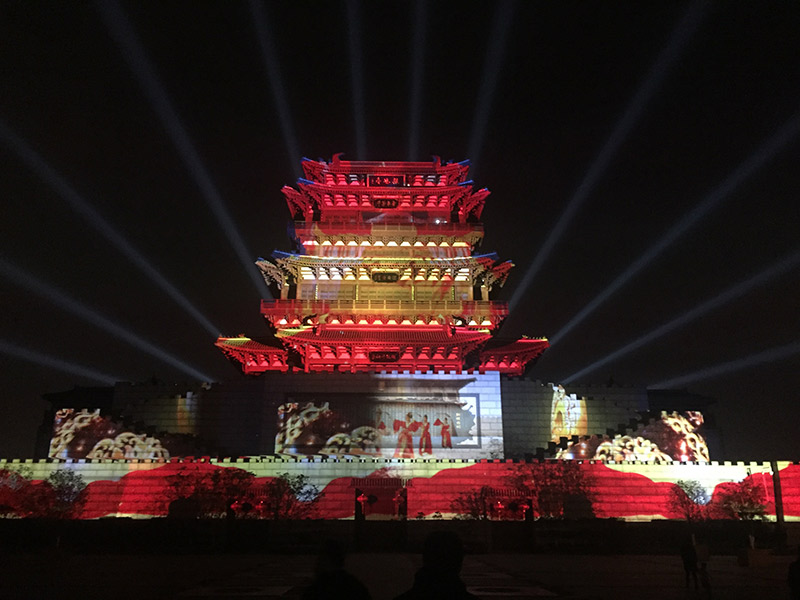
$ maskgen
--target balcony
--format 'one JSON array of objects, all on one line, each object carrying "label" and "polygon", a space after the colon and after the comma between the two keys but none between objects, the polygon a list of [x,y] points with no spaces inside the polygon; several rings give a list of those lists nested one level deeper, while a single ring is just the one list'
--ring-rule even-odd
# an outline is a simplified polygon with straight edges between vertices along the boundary
[{"label": "balcony", "polygon": [[398,300],[315,300],[279,299],[277,300],[262,300],[260,312],[264,315],[289,314],[308,315],[342,311],[366,314],[391,312],[408,313],[475,315],[492,315],[496,317],[504,317],[508,315],[508,302],[482,301],[433,300],[406,301]]}]

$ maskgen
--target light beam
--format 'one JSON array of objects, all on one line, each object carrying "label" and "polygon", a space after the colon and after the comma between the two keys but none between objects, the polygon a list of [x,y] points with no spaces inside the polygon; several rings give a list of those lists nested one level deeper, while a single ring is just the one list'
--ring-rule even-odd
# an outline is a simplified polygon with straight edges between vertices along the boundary
[{"label": "light beam", "polygon": [[119,377],[103,373],[82,365],[63,360],[63,359],[24,348],[5,340],[0,339],[0,352],[19,358],[38,365],[44,365],[69,374],[80,377],[84,377],[103,384],[111,386],[124,379]]},{"label": "light beam", "polygon": [[712,378],[758,365],[780,361],[800,353],[800,342],[793,342],[785,345],[773,348],[745,357],[702,369],[653,384],[648,386],[648,389],[667,389]]},{"label": "light beam", "polygon": [[617,359],[649,343],[721,306],[738,298],[750,291],[796,268],[800,263],[800,252],[795,252],[777,263],[708,300],[622,347],[564,379],[563,383],[568,384],[612,361]]},{"label": "light beam", "polygon": [[645,108],[660,87],[672,67],[683,53],[690,39],[701,23],[706,12],[707,4],[702,2],[692,2],[645,78],[626,107],[622,116],[616,124],[611,134],[596,157],[553,228],[549,232],[545,241],[517,287],[509,303],[510,312],[514,309],[524,296],[541,268],[548,259],[555,246],[560,240],[578,211],[590,195],[631,131],[641,118]]},{"label": "light beam", "polygon": [[410,94],[409,135],[408,160],[413,161],[418,160],[419,150],[419,142],[424,76],[424,62],[427,27],[427,0],[417,0],[414,4],[414,27],[412,39],[411,78]]},{"label": "light beam", "polygon": [[551,348],[561,341],[567,334],[614,294],[619,289],[626,284],[637,274],[720,204],[733,192],[785,146],[795,138],[800,131],[800,113],[797,113],[728,176],[725,180],[690,211],[663,236],[623,272],[607,287],[574,316],[564,327],[549,340]]},{"label": "light beam", "polygon": [[363,76],[363,69],[361,41],[361,17],[358,0],[346,0],[349,37],[349,50],[351,70],[351,78],[353,98],[353,105],[356,135],[357,160],[366,160],[367,156],[365,108]]},{"label": "light beam", "polygon": [[297,180],[302,174],[298,165],[301,157],[283,81],[273,42],[274,37],[269,16],[263,3],[257,0],[249,0],[249,4],[267,74],[271,89],[275,106],[277,110],[282,134],[292,170]]},{"label": "light beam", "polygon": [[160,359],[193,378],[200,381],[213,381],[213,379],[125,328],[121,326],[58,289],[40,280],[27,272],[0,258],[0,273],[22,287],[44,298],[53,304],[79,317],[150,355]]},{"label": "light beam", "polygon": [[72,209],[83,217],[104,237],[124,255],[163,291],[183,308],[209,333],[215,337],[219,335],[220,330],[214,325],[125,238],[82,197],[37,153],[8,127],[6,123],[0,120],[0,136],[5,144],[11,148],[23,162],[69,204]]},{"label": "light beam", "polygon": [[157,77],[156,73],[134,31],[117,0],[97,0],[96,5],[105,23],[148,100],[161,121],[202,195],[228,239],[238,257],[263,299],[272,297],[266,284],[254,266],[251,253],[247,250],[237,227],[225,206],[224,202],[204,166],[200,157],[179,117]]},{"label": "light beam", "polygon": [[[508,39],[508,32],[513,21],[515,5],[513,0],[502,0],[496,7],[489,39],[489,46],[485,57],[480,80],[480,85],[468,147],[468,156],[472,165],[478,164],[488,125],[490,113],[499,75],[501,72]],[[471,174],[474,178],[475,171],[473,167]]]}]

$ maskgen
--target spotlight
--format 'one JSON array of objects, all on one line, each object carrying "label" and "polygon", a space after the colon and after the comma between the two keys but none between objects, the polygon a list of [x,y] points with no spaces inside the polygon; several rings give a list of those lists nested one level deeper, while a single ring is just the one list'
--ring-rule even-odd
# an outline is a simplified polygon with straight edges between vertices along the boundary
[{"label": "spotlight", "polygon": [[617,359],[694,320],[716,308],[736,299],[755,288],[764,284],[796,268],[800,263],[800,252],[796,252],[781,261],[690,310],[620,348],[608,355],[564,379],[563,383],[568,384],[612,361]]},{"label": "spotlight", "polygon": [[682,54],[692,35],[701,23],[706,11],[705,3],[695,2],[690,4],[686,13],[674,30],[667,44],[662,50],[642,83],[626,107],[622,116],[616,124],[611,134],[590,167],[556,224],[550,231],[544,243],[516,289],[509,303],[509,308],[511,312],[524,296],[538,272],[549,257],[553,249],[564,234],[568,226],[580,208],[593,191],[595,186],[605,172],[621,146],[642,115],[647,104],[658,90],[672,66]]},{"label": "spotlight", "polygon": [[289,107],[277,57],[272,41],[274,37],[266,9],[263,3],[256,0],[248,0],[263,58],[265,64],[274,102],[278,113],[280,125],[291,167],[295,175],[295,179],[299,179],[302,175],[299,166],[300,154]]},{"label": "spotlight", "polygon": [[411,77],[410,96],[409,135],[408,160],[413,161],[418,159],[419,137],[423,91],[424,71],[424,61],[427,26],[427,0],[416,0],[414,6],[415,22],[412,41]]},{"label": "spotlight", "polygon": [[65,293],[0,258],[0,272],[15,283],[44,298],[59,307],[83,319],[116,337],[149,354],[160,359],[193,378],[202,381],[212,381],[213,379],[128,330],[69,296]]},{"label": "spotlight", "polygon": [[353,96],[353,106],[356,131],[357,160],[366,160],[367,156],[365,110],[363,78],[363,73],[361,39],[361,15],[357,0],[346,0],[349,37],[349,47]]},{"label": "spotlight", "polygon": [[30,350],[23,348],[5,340],[0,339],[0,352],[37,364],[47,366],[75,376],[87,378],[96,381],[105,385],[113,385],[117,382],[123,380],[123,378],[103,373],[87,367],[66,361],[60,358]]},{"label": "spotlight", "polygon": [[557,333],[550,340],[551,348],[561,341],[565,335],[575,327],[643,269],[651,263],[664,251],[715,208],[786,145],[795,138],[800,131],[800,113],[797,113],[738,167],[716,188],[678,222],[661,238],[623,272],[605,289],[582,309]]},{"label": "spotlight", "polygon": [[213,336],[217,336],[220,330],[215,326],[170,282],[123,236],[107,221],[82,197],[49,165],[23,140],[17,135],[0,119],[0,137],[24,162],[77,212],[81,215],[102,235],[169,296],[179,304]]},{"label": "spotlight", "polygon": [[196,184],[258,291],[263,298],[272,298],[267,286],[252,264],[251,254],[247,250],[236,225],[226,208],[224,202],[204,166],[201,159],[179,117],[158,79],[154,68],[150,62],[131,25],[117,0],[100,0],[96,4],[112,36],[120,48],[122,54],[135,76],[145,95],[164,126],[185,165],[193,177]]},{"label": "spotlight", "polygon": [[763,351],[749,356],[702,369],[694,372],[659,382],[648,386],[648,389],[662,389],[673,388],[690,383],[710,379],[714,377],[758,365],[779,361],[800,353],[800,342],[793,342],[788,344]]},{"label": "spotlight", "polygon": [[[484,60],[479,91],[468,146],[468,156],[473,164],[477,164],[483,145],[499,74],[502,70],[503,61],[508,39],[508,32],[513,21],[515,6],[513,0],[503,0],[496,7],[491,31],[489,35],[489,46]],[[473,179],[475,175],[474,168],[472,173]]]}]

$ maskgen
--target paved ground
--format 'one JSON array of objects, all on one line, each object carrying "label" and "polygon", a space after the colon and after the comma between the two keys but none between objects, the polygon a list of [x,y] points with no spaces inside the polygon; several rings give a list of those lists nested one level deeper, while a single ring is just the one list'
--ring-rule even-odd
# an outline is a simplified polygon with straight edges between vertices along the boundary
[{"label": "paved ground", "polygon": [[[189,600],[235,598],[253,599],[275,598],[296,599],[311,580],[314,556],[242,555],[180,555],[176,556],[74,555],[54,551],[46,554],[0,555],[0,599],[36,599],[107,598],[113,600],[144,599]],[[685,589],[680,559],[676,556],[606,555],[602,556],[521,554],[510,555],[487,554],[467,556],[461,575],[471,591],[485,600],[522,600],[529,598],[611,599],[630,598],[654,600],[705,598],[702,593]],[[770,556],[762,566],[740,567],[734,557],[713,557],[709,563],[715,599],[787,599],[786,573],[793,556]],[[412,554],[353,554],[348,557],[348,568],[370,588],[374,600],[388,600],[411,586],[420,557]]]}]

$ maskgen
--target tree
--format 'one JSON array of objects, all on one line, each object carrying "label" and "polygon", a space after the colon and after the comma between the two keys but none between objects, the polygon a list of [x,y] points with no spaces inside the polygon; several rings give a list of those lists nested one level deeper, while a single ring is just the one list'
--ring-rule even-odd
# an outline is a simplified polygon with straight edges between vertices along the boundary
[{"label": "tree", "polygon": [[215,470],[202,478],[194,490],[202,516],[217,516],[225,513],[231,504],[238,501],[243,502],[250,492],[255,477],[253,473],[237,468],[225,468]]},{"label": "tree", "polygon": [[321,497],[321,493],[315,485],[311,484],[308,477],[304,475],[291,475],[287,473],[282,473],[265,484],[264,489],[264,497],[260,505],[260,513],[267,518],[278,520],[283,519],[300,519],[309,517],[312,513],[314,507]]},{"label": "tree", "polygon": [[22,512],[24,496],[31,485],[31,473],[29,468],[23,466],[16,469],[0,469],[0,518],[11,518],[24,516]]},{"label": "tree", "polygon": [[187,468],[167,477],[169,488],[167,500],[170,507],[170,515],[187,518],[208,517],[217,517],[225,514],[231,504],[237,501],[243,501],[249,494],[255,477],[253,473],[242,469],[232,467],[216,469],[212,471],[201,471]]},{"label": "tree", "polygon": [[708,513],[706,507],[710,501],[710,497],[700,482],[693,480],[678,480],[675,486],[670,490],[669,507],[671,510],[680,514],[688,521],[693,521],[707,517]]},{"label": "tree", "polygon": [[494,489],[489,486],[481,486],[483,487],[468,490],[458,495],[451,503],[451,508],[460,518],[474,520],[488,520],[491,513],[493,499],[496,494]]},{"label": "tree", "polygon": [[52,502],[48,516],[56,518],[74,518],[78,517],[86,501],[85,490],[87,486],[80,474],[70,469],[58,469],[50,474],[46,482],[52,490]]},{"label": "tree", "polygon": [[52,472],[45,481],[33,481],[30,469],[0,469],[0,516],[30,518],[55,518],[59,519],[78,518],[86,500],[85,490],[87,486],[80,474],[68,469],[59,469]]},{"label": "tree", "polygon": [[514,473],[508,477],[509,483],[529,499],[534,516],[546,518],[586,518],[594,516],[591,498],[591,476],[582,464],[569,460],[553,460],[553,461],[518,464]]},{"label": "tree", "polygon": [[723,518],[729,518],[741,520],[754,520],[762,518],[765,514],[766,508],[765,492],[763,488],[755,484],[752,479],[746,479],[738,483],[729,483],[720,485],[713,499],[714,512]]}]

